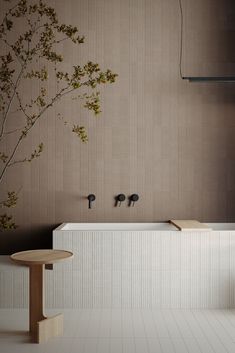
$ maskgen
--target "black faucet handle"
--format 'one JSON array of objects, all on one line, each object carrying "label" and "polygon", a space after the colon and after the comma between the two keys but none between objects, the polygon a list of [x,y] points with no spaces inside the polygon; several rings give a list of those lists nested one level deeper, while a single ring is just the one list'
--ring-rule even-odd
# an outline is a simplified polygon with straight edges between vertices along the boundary
[{"label": "black faucet handle", "polygon": [[89,200],[89,204],[88,208],[91,209],[92,208],[91,205],[94,200],[95,202],[96,196],[93,194],[89,194],[87,198]]},{"label": "black faucet handle", "polygon": [[119,194],[116,198],[117,203],[119,206],[120,207],[122,202],[125,201],[126,197],[124,194]]},{"label": "black faucet handle", "polygon": [[135,202],[137,202],[139,199],[139,195],[137,194],[132,194],[130,197],[130,206],[134,206]]}]

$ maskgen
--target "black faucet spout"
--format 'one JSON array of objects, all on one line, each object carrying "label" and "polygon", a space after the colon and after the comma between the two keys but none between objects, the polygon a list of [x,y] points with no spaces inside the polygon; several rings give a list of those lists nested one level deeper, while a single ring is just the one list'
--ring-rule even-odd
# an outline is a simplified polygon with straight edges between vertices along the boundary
[{"label": "black faucet spout", "polygon": [[92,207],[92,202],[95,201],[96,198],[94,194],[89,194],[87,198],[89,202],[88,207],[90,210]]}]

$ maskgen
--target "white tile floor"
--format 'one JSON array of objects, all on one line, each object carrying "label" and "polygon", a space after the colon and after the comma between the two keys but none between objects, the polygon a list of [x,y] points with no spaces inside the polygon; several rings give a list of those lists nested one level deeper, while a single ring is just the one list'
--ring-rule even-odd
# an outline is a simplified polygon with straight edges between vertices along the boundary
[{"label": "white tile floor", "polygon": [[235,353],[235,310],[117,310],[91,309],[83,310],[48,310],[46,314],[64,312],[64,337],[51,339],[48,343],[39,345],[31,343],[27,334],[28,316],[27,310],[17,309],[0,309],[0,353],[117,353],[215,353]]}]

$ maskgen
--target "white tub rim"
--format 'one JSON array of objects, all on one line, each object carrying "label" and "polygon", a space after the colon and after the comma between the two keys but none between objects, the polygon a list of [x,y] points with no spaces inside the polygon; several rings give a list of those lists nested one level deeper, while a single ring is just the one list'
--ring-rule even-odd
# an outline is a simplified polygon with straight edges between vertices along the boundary
[{"label": "white tub rim", "polygon": [[[54,231],[80,231],[84,232],[89,231],[87,232],[95,231],[99,232],[100,231],[104,232],[109,231],[115,231],[119,232],[124,231],[144,231],[148,232],[165,231],[174,231],[179,232],[179,230],[173,225],[168,222],[64,222],[54,229]],[[230,223],[223,222],[219,223],[205,223],[214,231],[235,231],[235,223]],[[206,229],[204,232],[208,232]],[[184,231],[180,233],[185,233]],[[202,232],[202,230],[198,231]]]}]

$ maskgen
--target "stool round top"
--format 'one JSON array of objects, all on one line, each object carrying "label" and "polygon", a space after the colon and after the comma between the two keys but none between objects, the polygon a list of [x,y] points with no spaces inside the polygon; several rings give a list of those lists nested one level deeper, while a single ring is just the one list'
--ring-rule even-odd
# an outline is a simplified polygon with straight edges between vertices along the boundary
[{"label": "stool round top", "polygon": [[73,253],[69,251],[62,250],[48,249],[44,249],[40,250],[31,250],[19,252],[12,254],[10,257],[12,260],[23,265],[51,264],[65,260],[73,257]]}]

